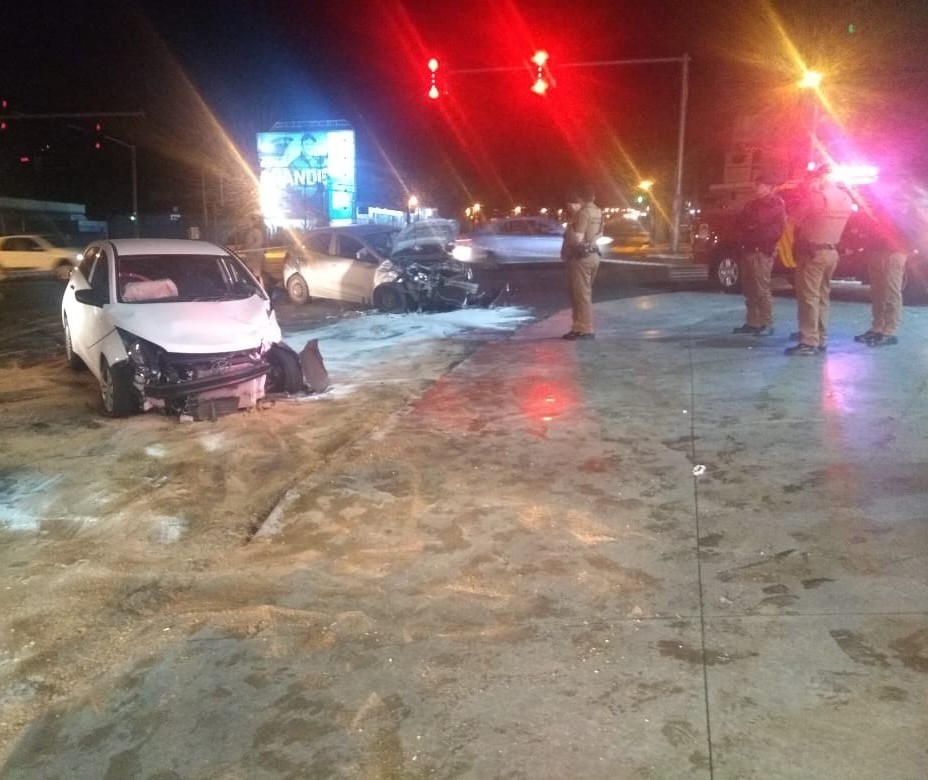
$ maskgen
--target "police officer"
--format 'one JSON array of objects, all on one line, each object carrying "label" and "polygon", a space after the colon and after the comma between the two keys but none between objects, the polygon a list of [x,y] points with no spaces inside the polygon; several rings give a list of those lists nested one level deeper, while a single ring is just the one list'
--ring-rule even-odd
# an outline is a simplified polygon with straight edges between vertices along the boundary
[{"label": "police officer", "polygon": [[796,239],[794,247],[797,263],[795,278],[799,332],[799,343],[784,350],[787,355],[812,356],[822,353],[826,349],[827,329],[830,298],[830,281],[838,261],[837,246],[845,226],[854,209],[854,200],[844,185],[832,180],[828,166],[819,166],[811,175],[805,196],[800,203],[795,215]]},{"label": "police officer", "polygon": [[562,244],[561,257],[565,264],[568,292],[572,309],[572,327],[562,338],[569,340],[594,339],[592,304],[592,285],[599,266],[600,256],[596,241],[603,233],[603,217],[601,209],[595,205],[595,193],[591,185],[583,185],[576,194],[568,197],[569,217]]},{"label": "police officer", "polygon": [[784,230],[786,217],[784,202],[773,190],[779,181],[771,172],[763,172],[755,180],[756,196],[746,203],[738,217],[739,232],[743,239],[742,272],[742,285],[746,308],[746,319],[743,325],[733,329],[733,333],[766,336],[774,334],[770,283],[776,246]]},{"label": "police officer", "polygon": [[902,288],[907,257],[910,246],[905,223],[911,215],[911,202],[901,185],[886,188],[882,198],[877,198],[867,203],[862,219],[866,220],[868,225],[867,235],[870,241],[868,258],[871,299],[871,326],[867,331],[854,337],[854,341],[871,346],[890,346],[898,343],[897,331],[903,311]]}]

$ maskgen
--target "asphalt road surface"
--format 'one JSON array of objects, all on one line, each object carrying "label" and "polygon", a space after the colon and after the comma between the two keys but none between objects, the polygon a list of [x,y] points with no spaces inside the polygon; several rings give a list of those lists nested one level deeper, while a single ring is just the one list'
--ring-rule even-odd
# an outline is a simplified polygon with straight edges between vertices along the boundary
[{"label": "asphalt road surface", "polygon": [[[0,282],[0,363],[40,360],[63,350],[63,344],[59,309],[65,283],[53,279],[39,278],[21,278]],[[530,307],[541,318],[568,306],[562,269],[559,264],[503,267],[478,271],[477,280],[491,288],[497,288],[508,283],[511,290],[507,303]],[[620,299],[654,291],[655,285],[668,288],[668,284],[648,281],[654,277],[653,270],[603,263],[597,278],[594,293],[594,301]],[[293,305],[283,294],[276,305],[279,323],[285,329],[289,326],[305,327],[315,322],[322,322],[341,312],[357,310],[357,305],[317,299],[304,306]]]}]

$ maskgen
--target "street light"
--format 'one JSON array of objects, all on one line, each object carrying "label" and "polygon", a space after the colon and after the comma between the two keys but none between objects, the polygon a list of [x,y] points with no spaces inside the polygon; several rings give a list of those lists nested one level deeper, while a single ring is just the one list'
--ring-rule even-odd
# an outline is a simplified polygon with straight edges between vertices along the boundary
[{"label": "street light", "polygon": [[818,127],[820,109],[819,102],[819,93],[822,81],[822,73],[812,70],[805,70],[797,85],[799,89],[811,92],[812,108],[812,113],[810,129],[810,144],[808,162],[808,169],[813,169],[815,165],[815,156],[818,143]]},{"label": "street light", "polygon": [[411,220],[411,216],[413,212],[417,210],[419,201],[416,195],[411,195],[408,200],[407,207],[407,225]]}]

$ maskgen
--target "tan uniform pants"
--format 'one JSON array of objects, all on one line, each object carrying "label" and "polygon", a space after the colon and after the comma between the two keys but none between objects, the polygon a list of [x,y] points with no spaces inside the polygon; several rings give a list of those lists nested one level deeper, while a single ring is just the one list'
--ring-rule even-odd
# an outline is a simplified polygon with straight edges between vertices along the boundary
[{"label": "tan uniform pants", "polygon": [[746,311],[746,324],[753,327],[772,326],[773,322],[771,288],[771,276],[773,265],[773,254],[767,255],[759,251],[753,251],[746,254],[742,260],[742,288],[745,299]]},{"label": "tan uniform pants", "polygon": [[571,330],[578,333],[593,333],[592,288],[600,260],[599,255],[591,254],[579,259],[573,259],[565,261],[565,265],[568,293],[572,309],[572,325]]},{"label": "tan uniform pants", "polygon": [[798,263],[795,277],[800,343],[815,347],[824,345],[827,337],[827,329],[830,299],[830,282],[838,260],[838,252],[832,249],[818,249],[811,255],[800,255],[797,259]]},{"label": "tan uniform pants", "polygon": [[878,252],[871,260],[870,275],[870,285],[872,309],[872,319],[871,330],[886,336],[896,335],[902,314],[902,291],[906,258],[905,253],[897,251]]}]

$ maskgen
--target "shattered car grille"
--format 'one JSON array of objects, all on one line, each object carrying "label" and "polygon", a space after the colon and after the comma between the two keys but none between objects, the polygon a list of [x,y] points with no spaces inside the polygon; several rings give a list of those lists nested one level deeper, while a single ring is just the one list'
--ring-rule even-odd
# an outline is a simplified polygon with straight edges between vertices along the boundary
[{"label": "shattered car grille", "polygon": [[199,354],[165,353],[160,356],[157,376],[149,376],[146,385],[146,394],[152,397],[168,398],[236,384],[266,374],[270,367],[256,349],[243,352]]}]

